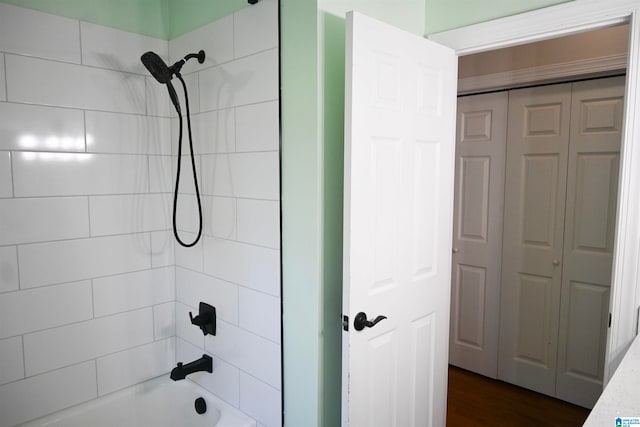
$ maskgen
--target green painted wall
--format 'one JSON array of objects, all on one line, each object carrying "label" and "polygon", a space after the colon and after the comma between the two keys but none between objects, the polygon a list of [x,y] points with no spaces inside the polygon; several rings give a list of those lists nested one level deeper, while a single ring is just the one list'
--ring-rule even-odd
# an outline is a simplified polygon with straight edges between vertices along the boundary
[{"label": "green painted wall", "polygon": [[247,0],[168,0],[169,20],[168,40],[189,32],[199,27],[221,18],[248,6]]},{"label": "green painted wall", "polygon": [[348,11],[354,10],[415,34],[425,35],[425,14],[426,4],[431,0],[403,0],[399,1],[379,0],[318,0],[320,12],[334,15],[343,19]]},{"label": "green painted wall", "polygon": [[247,0],[0,0],[2,2],[53,14],[72,18],[131,32],[169,40],[248,6]]},{"label": "green painted wall", "polygon": [[342,302],[343,211],[344,145],[344,99],[345,55],[345,22],[342,18],[320,11],[318,15],[319,49],[320,75],[319,74],[320,142],[322,146],[322,178],[323,186],[321,195],[323,200],[323,266],[321,313],[322,318],[321,331],[323,353],[322,357],[323,387],[321,391],[321,426],[339,426],[341,422],[341,387],[342,329],[341,324]]},{"label": "green painted wall", "polygon": [[427,0],[426,15],[426,35],[474,24],[538,9],[552,5],[566,2],[571,0],[489,0],[482,1],[473,0]]},{"label": "green painted wall", "polygon": [[322,266],[322,173],[321,169],[322,147],[319,142],[318,59],[317,5],[315,0],[280,0],[281,22],[281,154],[283,291],[283,355],[284,361],[283,382],[285,425],[291,427],[320,425],[322,378],[321,360],[324,354],[321,334]]},{"label": "green painted wall", "polygon": [[81,20],[118,29],[146,35],[158,38],[167,39],[169,34],[169,0],[2,0],[2,2],[40,11]]}]

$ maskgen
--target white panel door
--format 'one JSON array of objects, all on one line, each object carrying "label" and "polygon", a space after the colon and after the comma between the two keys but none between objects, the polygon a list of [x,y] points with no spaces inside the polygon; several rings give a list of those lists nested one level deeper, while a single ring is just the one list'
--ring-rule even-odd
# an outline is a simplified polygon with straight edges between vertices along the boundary
[{"label": "white panel door", "polygon": [[[457,58],[452,50],[351,11],[347,16],[345,150],[344,257],[343,312],[348,318],[348,329],[343,335],[343,426],[374,427],[444,426],[446,414],[453,182]],[[387,316],[378,323],[358,331],[354,325],[359,313],[365,313],[369,321]]]},{"label": "white panel door", "polygon": [[509,97],[507,155],[503,241],[503,256],[500,323],[499,379],[553,396],[555,390],[557,341],[560,295],[568,146],[571,84],[564,84],[511,91]]},{"label": "white panel door", "polygon": [[602,390],[612,268],[622,121],[624,106],[623,100],[625,84],[624,76],[574,83],[572,93],[571,133],[569,149],[567,194],[562,283],[556,397],[589,408],[594,405]]},{"label": "white panel door", "polygon": [[450,341],[450,364],[493,378],[497,378],[500,285],[502,242],[502,222],[506,143],[508,92],[492,93],[458,98],[457,119],[455,187],[454,204],[452,290]]}]

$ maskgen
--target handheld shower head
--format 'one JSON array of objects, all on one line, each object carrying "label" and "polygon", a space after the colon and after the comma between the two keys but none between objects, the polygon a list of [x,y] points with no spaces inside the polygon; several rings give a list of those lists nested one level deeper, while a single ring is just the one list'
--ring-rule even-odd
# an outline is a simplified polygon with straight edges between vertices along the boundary
[{"label": "handheld shower head", "polygon": [[165,84],[169,82],[172,78],[174,73],[166,64],[156,53],[150,51],[145,53],[141,56],[141,60],[143,64],[155,79],[160,83]]},{"label": "handheld shower head", "polygon": [[183,65],[190,59],[197,59],[200,64],[204,63],[205,57],[205,52],[201,50],[197,53],[191,53],[175,63],[170,67],[164,62],[162,58],[154,52],[150,51],[145,53],[140,57],[143,64],[156,80],[160,83],[164,84],[170,82],[174,75],[178,75]]},{"label": "handheld shower head", "polygon": [[[196,59],[201,65],[205,60],[205,52],[201,50],[197,53],[190,53],[169,67],[160,56],[151,51],[144,53],[141,57],[142,63],[155,79],[160,83],[166,85],[172,102],[178,114],[179,123],[178,142],[178,161],[176,171],[176,178],[174,190],[173,211],[173,229],[174,235],[179,244],[185,247],[192,247],[198,242],[202,234],[203,224],[202,208],[197,179],[190,118],[187,86],[183,78],[180,73],[183,65],[190,59]],[[178,78],[181,83],[184,90],[184,97],[186,108],[186,116],[189,141],[191,162],[197,201],[198,205],[199,227],[198,233],[195,239],[190,243],[186,243],[182,241],[177,230],[176,217],[179,183],[180,179],[182,155],[182,140],[183,118],[178,97],[171,81],[174,75]]]}]

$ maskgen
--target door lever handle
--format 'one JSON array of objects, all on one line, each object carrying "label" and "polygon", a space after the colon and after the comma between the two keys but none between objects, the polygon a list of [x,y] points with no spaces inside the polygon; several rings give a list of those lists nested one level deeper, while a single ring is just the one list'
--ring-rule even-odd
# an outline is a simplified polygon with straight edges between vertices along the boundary
[{"label": "door lever handle", "polygon": [[354,323],[354,327],[356,331],[362,330],[366,327],[372,327],[381,321],[388,318],[386,316],[380,315],[378,316],[372,321],[367,320],[367,316],[365,312],[360,312],[355,316]]}]

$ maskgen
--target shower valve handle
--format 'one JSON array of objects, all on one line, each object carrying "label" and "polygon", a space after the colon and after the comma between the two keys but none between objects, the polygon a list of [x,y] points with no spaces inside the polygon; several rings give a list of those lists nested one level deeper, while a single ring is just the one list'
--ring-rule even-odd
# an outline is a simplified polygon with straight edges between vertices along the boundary
[{"label": "shower valve handle", "polygon": [[200,302],[199,307],[199,314],[195,318],[191,312],[189,312],[189,317],[192,324],[198,326],[202,331],[204,335],[216,335],[216,309],[212,306],[203,302]]}]

